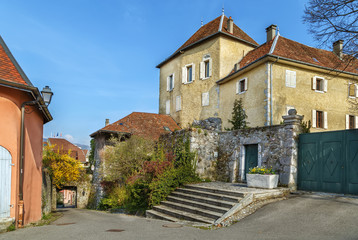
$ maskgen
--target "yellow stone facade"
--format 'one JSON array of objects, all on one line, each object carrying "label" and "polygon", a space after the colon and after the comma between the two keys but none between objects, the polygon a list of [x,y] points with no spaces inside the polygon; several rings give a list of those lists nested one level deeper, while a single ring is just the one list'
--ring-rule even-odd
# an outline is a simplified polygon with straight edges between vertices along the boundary
[{"label": "yellow stone facade", "polygon": [[[238,56],[242,58],[244,54],[253,49],[251,45],[247,44],[235,39],[231,39],[225,36],[217,36],[183,52],[162,65],[160,68],[159,114],[166,114],[168,100],[170,103],[170,114],[176,122],[183,127],[187,127],[195,120],[205,119],[211,117],[219,117],[220,107],[219,97],[220,93],[219,85],[216,84],[217,81],[227,75],[232,69],[234,65],[238,60]],[[200,80],[200,64],[206,56],[210,56],[211,62],[211,77]],[[182,68],[189,64],[195,65],[195,75],[194,80],[190,83],[183,83],[182,80],[183,75]],[[174,74],[174,87],[171,91],[167,89],[167,78]],[[202,93],[209,93],[209,106],[202,106]],[[180,96],[181,102],[181,110],[177,111],[177,97]]]}]

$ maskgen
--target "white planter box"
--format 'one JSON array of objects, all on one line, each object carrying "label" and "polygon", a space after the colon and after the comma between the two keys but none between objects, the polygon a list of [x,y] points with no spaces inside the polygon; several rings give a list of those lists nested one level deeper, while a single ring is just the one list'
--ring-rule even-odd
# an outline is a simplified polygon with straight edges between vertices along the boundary
[{"label": "white planter box", "polygon": [[276,188],[278,184],[279,175],[270,175],[252,174],[246,174],[247,185],[248,187],[267,188],[269,189]]}]

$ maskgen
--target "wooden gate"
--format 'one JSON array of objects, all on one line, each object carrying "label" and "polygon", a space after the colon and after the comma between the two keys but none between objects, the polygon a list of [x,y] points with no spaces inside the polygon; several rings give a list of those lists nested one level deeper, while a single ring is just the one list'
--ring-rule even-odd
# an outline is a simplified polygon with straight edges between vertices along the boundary
[{"label": "wooden gate", "polygon": [[316,133],[302,134],[299,137],[298,174],[298,189],[303,190],[329,192],[337,193],[358,194],[358,130],[346,130],[342,131],[337,131]]},{"label": "wooden gate", "polygon": [[0,147],[0,218],[5,218],[10,217],[10,213],[11,181],[11,156],[8,150],[1,146]]}]

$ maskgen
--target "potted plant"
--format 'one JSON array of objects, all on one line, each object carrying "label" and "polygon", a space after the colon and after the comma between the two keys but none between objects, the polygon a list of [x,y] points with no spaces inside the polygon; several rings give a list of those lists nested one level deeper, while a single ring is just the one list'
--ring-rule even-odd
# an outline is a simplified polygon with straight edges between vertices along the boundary
[{"label": "potted plant", "polygon": [[272,167],[268,168],[264,167],[257,167],[259,166],[252,168],[249,169],[249,173],[247,175],[246,173],[247,185],[249,187],[267,188],[269,189],[276,188],[278,184],[279,175],[275,174],[274,169],[273,171]]}]

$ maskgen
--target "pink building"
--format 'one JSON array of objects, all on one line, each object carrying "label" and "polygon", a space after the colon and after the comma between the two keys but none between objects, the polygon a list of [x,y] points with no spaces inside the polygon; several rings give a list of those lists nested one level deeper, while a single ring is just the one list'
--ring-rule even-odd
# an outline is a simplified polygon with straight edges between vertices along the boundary
[{"label": "pink building", "polygon": [[[48,110],[43,97],[38,89],[32,84],[14,58],[1,37],[0,38],[0,220],[16,220],[16,224],[24,225],[41,219],[42,156],[42,151],[43,125],[53,119]],[[21,161],[21,154],[23,157]]]}]

